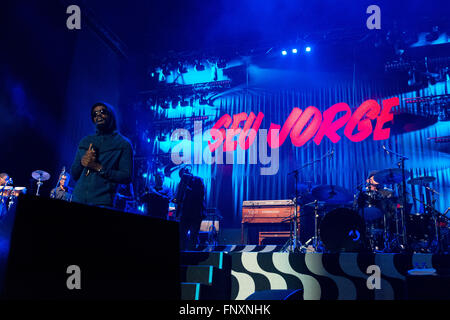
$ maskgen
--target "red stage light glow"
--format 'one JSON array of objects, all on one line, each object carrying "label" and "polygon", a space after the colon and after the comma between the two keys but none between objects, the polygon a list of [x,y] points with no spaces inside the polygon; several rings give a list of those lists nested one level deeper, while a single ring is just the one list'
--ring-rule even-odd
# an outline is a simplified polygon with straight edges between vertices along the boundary
[{"label": "red stage light glow", "polygon": [[[382,100],[382,107],[373,99],[366,100],[352,113],[348,104],[341,102],[330,107],[322,113],[314,106],[307,107],[304,111],[299,108],[294,108],[282,126],[271,122],[268,134],[268,143],[271,148],[279,148],[289,135],[293,145],[297,147],[302,146],[312,138],[318,146],[326,135],[333,143],[337,143],[341,138],[336,131],[345,126],[344,134],[351,142],[360,142],[365,140],[373,133],[373,140],[387,140],[390,135],[390,128],[383,128],[386,123],[393,121],[392,108],[399,105],[399,97]],[[243,112],[232,116],[228,114],[223,115],[215,124],[211,130],[211,136],[215,142],[208,141],[209,150],[213,153],[225,140],[224,151],[232,151],[236,150],[238,143],[241,149],[246,150],[253,144],[256,134],[260,127],[264,114],[260,111],[257,116],[252,112],[248,115]],[[336,114],[346,112],[336,119]],[[373,130],[372,120],[377,120]],[[235,136],[239,136],[237,141],[233,140]],[[241,129],[240,123],[245,123]]]}]

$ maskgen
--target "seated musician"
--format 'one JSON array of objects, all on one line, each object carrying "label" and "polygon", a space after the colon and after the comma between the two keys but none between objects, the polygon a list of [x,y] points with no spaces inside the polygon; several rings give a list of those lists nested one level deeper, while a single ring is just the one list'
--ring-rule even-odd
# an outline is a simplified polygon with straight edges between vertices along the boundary
[{"label": "seated musician", "polygon": [[9,175],[6,173],[0,173],[0,217],[2,217],[6,212],[7,208],[7,204],[9,195],[9,191],[5,189],[6,186],[10,184],[11,181]]},{"label": "seated musician", "polygon": [[169,203],[173,197],[171,189],[167,187],[163,186],[164,176],[163,172],[157,172],[155,175],[155,185],[150,187],[140,198],[147,204],[147,211],[150,216],[159,218],[166,219],[169,211]]},{"label": "seated musician", "polygon": [[9,175],[6,173],[0,173],[0,188],[6,186],[8,183],[10,179]]},{"label": "seated musician", "polygon": [[390,189],[386,188],[383,184],[379,183],[375,180],[375,175],[379,172],[377,171],[371,171],[368,176],[367,181],[366,179],[367,187],[367,191],[370,192],[374,192],[379,196],[383,198],[391,198],[393,195],[393,191]]},{"label": "seated musician", "polygon": [[[363,207],[368,205],[380,209],[381,213],[385,213],[390,222],[396,211],[396,202],[398,201],[397,197],[394,197],[394,191],[386,187],[380,183],[375,180],[376,174],[380,171],[371,171],[368,176],[366,181],[367,187],[364,197],[359,197],[359,206]],[[378,217],[382,219],[382,216]]]},{"label": "seated musician", "polygon": [[70,175],[67,173],[63,173],[62,175],[61,173],[59,180],[59,184],[56,188],[52,189],[50,193],[50,197],[53,198],[61,200],[70,201],[72,200],[72,189],[68,187],[68,186],[70,179]]}]

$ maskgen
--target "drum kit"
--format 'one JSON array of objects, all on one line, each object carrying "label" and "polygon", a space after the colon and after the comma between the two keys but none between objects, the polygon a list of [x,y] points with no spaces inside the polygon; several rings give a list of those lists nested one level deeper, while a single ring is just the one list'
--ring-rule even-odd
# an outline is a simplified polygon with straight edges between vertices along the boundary
[{"label": "drum kit", "polygon": [[[366,181],[358,186],[354,193],[337,185],[317,185],[296,183],[296,194],[295,198],[300,206],[300,213],[291,219],[295,225],[295,234],[301,234],[301,229],[298,217],[314,215],[314,235],[302,245],[297,239],[289,239],[290,251],[311,252],[404,252],[437,253],[443,252],[442,240],[444,235],[449,234],[450,228],[447,217],[434,209],[435,197],[427,197],[427,201],[417,198],[405,189],[406,181],[412,187],[419,187],[421,193],[426,191],[434,195],[439,194],[429,186],[436,179],[431,176],[422,176],[410,178],[410,174],[401,168],[389,168],[371,173]],[[419,212],[411,210],[413,206],[406,201],[408,195],[412,199],[419,202],[424,209]],[[288,250],[288,244],[283,248]]]},{"label": "drum kit", "polygon": [[[18,197],[22,194],[27,194],[27,188],[25,187],[13,186],[13,182],[10,178],[4,185],[0,186],[0,217],[6,214],[6,212],[10,210],[17,202]],[[37,181],[37,190],[36,195],[39,196],[39,190],[42,185],[44,181],[50,180],[50,174],[41,170],[37,170],[32,172],[31,176]]]}]

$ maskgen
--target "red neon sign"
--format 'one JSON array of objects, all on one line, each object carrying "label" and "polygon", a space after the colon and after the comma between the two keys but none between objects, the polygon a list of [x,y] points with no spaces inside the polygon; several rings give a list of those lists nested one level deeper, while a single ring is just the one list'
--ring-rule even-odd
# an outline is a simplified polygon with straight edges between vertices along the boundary
[{"label": "red neon sign", "polygon": [[[399,98],[395,97],[382,101],[382,108],[374,99],[366,100],[352,113],[347,103],[337,103],[321,113],[316,107],[310,106],[304,110],[294,107],[282,127],[277,124],[271,123],[268,133],[268,143],[271,148],[279,148],[289,136],[293,145],[297,147],[302,146],[312,138],[318,146],[326,135],[333,143],[337,143],[341,138],[336,131],[345,126],[344,135],[353,142],[360,142],[366,139],[373,133],[373,140],[384,140],[390,137],[390,128],[382,128],[385,124],[393,120],[392,108],[399,105]],[[257,116],[252,112],[248,115],[244,112],[232,116],[225,114],[216,122],[211,131],[213,142],[208,141],[209,149],[213,153],[225,140],[224,151],[235,151],[238,144],[242,150],[247,150],[252,144],[260,127],[264,114],[260,111]],[[376,120],[375,129],[372,125],[372,120]],[[336,114],[346,112],[336,119]],[[237,140],[233,140],[235,136],[239,136]]]}]

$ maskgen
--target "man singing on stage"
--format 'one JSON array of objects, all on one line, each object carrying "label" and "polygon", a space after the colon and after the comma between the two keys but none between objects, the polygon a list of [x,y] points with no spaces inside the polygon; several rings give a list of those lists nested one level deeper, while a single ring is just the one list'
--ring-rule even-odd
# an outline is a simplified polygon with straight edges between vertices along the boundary
[{"label": "man singing on stage", "polygon": [[75,202],[100,206],[112,207],[114,198],[118,184],[128,184],[131,182],[133,162],[133,152],[131,144],[128,139],[123,136],[118,132],[114,110],[110,105],[101,102],[93,105],[91,112],[91,119],[96,127],[96,133],[85,137],[80,141],[74,161],[71,168],[71,174],[73,179],[77,181],[73,194],[73,201]]}]

